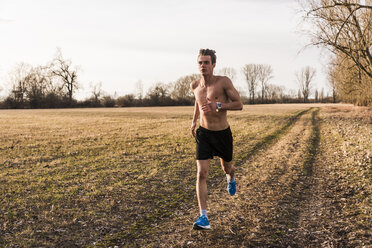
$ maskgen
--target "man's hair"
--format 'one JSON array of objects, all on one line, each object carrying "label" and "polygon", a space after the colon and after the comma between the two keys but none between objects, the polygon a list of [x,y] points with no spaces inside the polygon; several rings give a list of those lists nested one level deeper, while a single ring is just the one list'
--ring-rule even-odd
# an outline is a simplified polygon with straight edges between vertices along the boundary
[{"label": "man's hair", "polygon": [[208,54],[211,58],[212,65],[213,64],[217,63],[216,62],[216,54],[215,56],[216,51],[215,50],[207,49],[201,49],[199,50],[199,54],[198,59],[201,56],[208,56]]}]

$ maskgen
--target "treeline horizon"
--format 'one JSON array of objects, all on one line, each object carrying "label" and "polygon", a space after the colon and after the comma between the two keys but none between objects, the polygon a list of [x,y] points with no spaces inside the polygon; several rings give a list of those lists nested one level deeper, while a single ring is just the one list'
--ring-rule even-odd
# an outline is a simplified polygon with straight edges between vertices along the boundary
[{"label": "treeline horizon", "polygon": [[[194,96],[190,88],[190,83],[200,78],[200,74],[192,74],[181,77],[175,81],[167,84],[161,82],[155,83],[144,95],[142,81],[137,81],[136,86],[136,93],[115,97],[105,94],[102,90],[102,81],[91,86],[91,95],[83,100],[78,100],[73,97],[79,89],[79,68],[72,65],[71,60],[64,59],[59,48],[55,56],[47,65],[33,66],[23,63],[19,63],[10,74],[11,86],[11,91],[0,104],[0,108],[5,109],[71,108],[108,107],[136,107],[159,106],[189,106],[194,104]],[[335,94],[331,96],[325,95],[324,90],[315,89],[313,99],[309,99],[312,79],[316,70],[308,66],[296,73],[299,86],[299,91],[292,90],[286,91],[285,87],[268,83],[273,76],[273,70],[270,65],[258,64],[246,64],[241,71],[246,79],[248,96],[240,89],[241,98],[244,104],[300,103],[315,102],[329,103],[339,101]],[[216,73],[228,77],[233,80],[237,77],[237,73],[234,68],[224,67]]]}]

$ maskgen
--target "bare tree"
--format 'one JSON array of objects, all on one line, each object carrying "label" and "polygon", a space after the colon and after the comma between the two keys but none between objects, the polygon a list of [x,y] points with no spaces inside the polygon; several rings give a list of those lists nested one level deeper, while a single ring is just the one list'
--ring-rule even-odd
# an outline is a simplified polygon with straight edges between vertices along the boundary
[{"label": "bare tree", "polygon": [[234,81],[235,77],[236,79],[236,74],[237,74],[235,69],[231,67],[224,67],[219,70],[219,74],[229,77],[231,81]]},{"label": "bare tree", "polygon": [[92,90],[91,92],[92,94],[92,98],[91,96],[92,101],[96,104],[98,104],[100,103],[100,99],[103,93],[102,88],[102,82],[99,82],[93,85],[93,83],[90,83],[90,86]]},{"label": "bare tree", "polygon": [[[329,67],[328,69],[328,73],[327,77],[328,81],[328,84],[331,90],[332,95],[333,103],[336,103],[337,88],[336,77],[335,72],[333,67]],[[322,88],[322,92],[323,94],[323,90]]]},{"label": "bare tree", "polygon": [[314,97],[314,101],[317,102],[318,102],[319,99],[317,98],[319,98],[319,94],[318,89],[315,89]]},{"label": "bare tree", "polygon": [[12,86],[12,92],[13,96],[12,96],[16,103],[23,105],[26,96],[28,84],[27,83],[27,78],[30,73],[32,69],[32,66],[28,64],[22,62],[18,64],[17,64],[13,70],[10,74],[10,82]]},{"label": "bare tree", "polygon": [[301,100],[302,96],[301,90],[299,89],[297,93],[297,96],[298,100]]},{"label": "bare tree", "polygon": [[258,82],[258,65],[256,64],[245,64],[247,65],[243,66],[242,71],[245,77],[247,83],[249,95],[250,102],[254,104],[255,98],[255,93]]},{"label": "bare tree", "polygon": [[284,86],[280,86],[271,84],[267,84],[266,86],[265,93],[267,99],[272,101],[276,101],[283,100],[284,96],[285,87]]},{"label": "bare tree", "polygon": [[262,102],[264,101],[265,97],[266,89],[268,81],[273,77],[273,70],[271,66],[269,65],[264,64],[260,64],[259,66],[258,64],[258,80],[260,81],[261,85],[261,96]]},{"label": "bare tree", "polygon": [[177,80],[173,85],[173,90],[171,94],[172,98],[178,100],[183,99],[192,100],[193,98],[193,94],[191,90],[190,89],[190,83],[200,78],[200,75],[196,74],[191,74],[186,76],[185,76],[178,79]]},{"label": "bare tree", "polygon": [[138,80],[136,83],[136,89],[137,93],[136,91],[137,98],[141,100],[143,97],[143,84],[141,80]]},{"label": "bare tree", "polygon": [[343,57],[342,59],[348,58],[352,61],[352,65],[358,68],[372,79],[372,5],[371,1],[349,0],[310,0],[303,2],[302,6],[306,13],[305,20],[314,25],[315,27],[314,31],[309,31],[312,38],[312,44],[318,46],[322,46],[327,48],[338,55]]},{"label": "bare tree", "polygon": [[324,102],[325,98],[324,89],[322,86],[322,88],[319,95],[319,100],[321,103]]},{"label": "bare tree", "polygon": [[48,93],[53,92],[55,88],[51,79],[49,71],[49,67],[45,66],[39,66],[37,67],[33,67],[29,74],[27,75],[26,79],[28,87],[27,88],[27,97],[31,108],[36,108],[45,107],[46,103],[44,103],[45,98]]},{"label": "bare tree", "polygon": [[170,100],[169,90],[170,86],[161,82],[157,82],[159,83],[155,83],[149,90],[148,89],[147,96],[150,102],[150,105],[154,106],[155,105],[167,105],[169,98]]},{"label": "bare tree", "polygon": [[315,75],[316,71],[314,68],[308,66],[301,69],[301,71],[297,72],[296,73],[297,82],[298,82],[304,101],[305,102],[307,102],[310,94],[311,88],[311,82],[313,79]]},{"label": "bare tree", "polygon": [[73,94],[78,88],[77,76],[78,68],[72,66],[72,62],[69,60],[64,59],[62,56],[61,50],[57,48],[57,52],[56,55],[51,64],[51,73],[52,75],[57,77],[62,81],[62,85],[61,88],[65,88],[71,105],[72,101]]}]

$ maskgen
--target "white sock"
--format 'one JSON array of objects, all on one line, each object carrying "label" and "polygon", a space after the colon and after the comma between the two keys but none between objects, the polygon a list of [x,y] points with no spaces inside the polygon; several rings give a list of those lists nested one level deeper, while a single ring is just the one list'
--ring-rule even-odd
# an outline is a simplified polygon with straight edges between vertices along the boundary
[{"label": "white sock", "polygon": [[201,211],[200,209],[200,215],[204,215],[207,216],[207,210],[206,209],[202,209]]},{"label": "white sock", "polygon": [[232,177],[228,174],[226,174],[227,182],[229,183],[230,182],[234,182],[235,180],[235,178],[234,177],[230,178]]}]

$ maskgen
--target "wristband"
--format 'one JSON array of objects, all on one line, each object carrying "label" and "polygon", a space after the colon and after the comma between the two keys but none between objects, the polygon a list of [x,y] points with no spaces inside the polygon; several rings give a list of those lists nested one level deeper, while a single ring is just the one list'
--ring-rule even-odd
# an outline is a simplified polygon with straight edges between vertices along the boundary
[{"label": "wristband", "polygon": [[217,104],[216,112],[220,112],[218,111],[221,110],[222,107],[221,102],[217,102],[216,104]]}]

